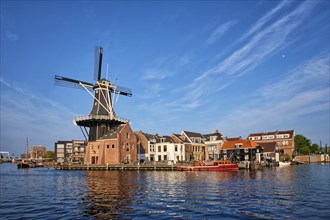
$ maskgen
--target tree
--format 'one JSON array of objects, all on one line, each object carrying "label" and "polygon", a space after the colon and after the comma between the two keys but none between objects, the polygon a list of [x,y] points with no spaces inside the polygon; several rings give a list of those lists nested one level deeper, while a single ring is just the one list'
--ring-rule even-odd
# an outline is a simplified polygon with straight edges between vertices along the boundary
[{"label": "tree", "polygon": [[310,148],[311,153],[317,153],[319,150],[319,145],[314,143],[313,145],[312,143],[312,146]]},{"label": "tree", "polygon": [[311,140],[307,139],[305,136],[298,134],[299,135],[295,135],[294,140],[295,146],[295,150],[296,150],[301,153],[301,151],[304,147],[308,147],[308,149],[311,145]]},{"label": "tree", "polygon": [[310,147],[308,146],[306,146],[302,148],[301,147],[300,152],[301,154],[306,155],[310,154],[311,150],[310,152]]},{"label": "tree", "polygon": [[55,153],[52,151],[47,151],[46,153],[45,151],[44,158],[45,158],[53,160],[55,160]]}]

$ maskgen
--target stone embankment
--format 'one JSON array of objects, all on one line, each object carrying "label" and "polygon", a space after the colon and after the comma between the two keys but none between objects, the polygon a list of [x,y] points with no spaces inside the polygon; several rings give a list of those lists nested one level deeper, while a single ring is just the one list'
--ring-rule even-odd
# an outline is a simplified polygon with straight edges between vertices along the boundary
[{"label": "stone embankment", "polygon": [[319,154],[317,155],[304,155],[296,156],[294,157],[294,161],[304,162],[305,163],[319,163],[328,162],[328,163],[330,162],[330,158],[328,154]]}]

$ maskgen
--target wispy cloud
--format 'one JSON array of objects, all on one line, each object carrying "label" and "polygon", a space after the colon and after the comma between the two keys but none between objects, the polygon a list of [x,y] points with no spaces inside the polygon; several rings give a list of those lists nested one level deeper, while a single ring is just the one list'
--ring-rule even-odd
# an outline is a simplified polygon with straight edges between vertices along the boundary
[{"label": "wispy cloud", "polygon": [[273,17],[274,15],[282,9],[288,6],[289,3],[285,3],[283,2],[260,19],[252,28],[248,30],[244,36],[247,38],[246,43],[234,50],[229,56],[219,63],[208,69],[199,76],[194,79],[186,88],[189,94],[190,90],[203,82],[207,81],[209,83],[204,83],[205,87],[200,90],[201,92],[206,93],[211,89],[215,89],[218,91],[225,88],[235,81],[241,76],[262,64],[265,60],[273,55],[281,49],[289,46],[295,40],[289,39],[297,28],[304,23],[304,22],[317,3],[318,2],[305,1],[289,13],[282,16]]},{"label": "wispy cloud", "polygon": [[219,26],[214,30],[213,31],[210,36],[206,41],[206,44],[209,45],[213,44],[217,41],[236,23],[236,21],[229,21],[231,22],[227,22]]},{"label": "wispy cloud", "polygon": [[148,69],[143,73],[142,80],[162,80],[169,76],[174,75],[174,73],[159,69]]},{"label": "wispy cloud", "polygon": [[31,144],[46,145],[52,151],[54,142],[60,139],[66,139],[70,140],[74,138],[78,138],[82,136],[80,130],[72,124],[73,117],[77,115],[69,110],[65,107],[53,101],[38,94],[34,94],[25,88],[7,80],[0,78],[1,90],[1,106],[0,110],[1,130],[1,146],[9,148],[8,150],[16,152],[20,152],[20,140],[17,140],[17,137],[24,137],[28,136],[31,140]]},{"label": "wispy cloud", "polygon": [[244,131],[251,131],[255,126],[262,130],[264,124],[266,126],[265,122],[271,123],[276,130],[276,126],[280,127],[284,124],[288,124],[288,120],[294,120],[298,117],[313,113],[325,111],[329,111],[329,89],[328,85],[329,79],[329,55],[322,55],[307,61],[282,76],[282,79],[274,83],[266,85],[248,97],[251,101],[232,110],[230,114],[226,115],[218,124],[230,130],[235,125],[234,129]]}]

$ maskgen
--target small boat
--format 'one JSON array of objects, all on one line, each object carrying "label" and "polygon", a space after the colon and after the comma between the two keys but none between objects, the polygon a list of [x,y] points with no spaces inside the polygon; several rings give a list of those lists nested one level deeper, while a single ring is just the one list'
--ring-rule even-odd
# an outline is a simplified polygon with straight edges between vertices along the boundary
[{"label": "small boat", "polygon": [[31,167],[29,162],[23,161],[22,161],[17,164],[17,168],[30,168]]},{"label": "small boat", "polygon": [[235,164],[228,160],[219,160],[217,161],[213,161],[213,163],[207,163],[199,161],[196,161],[193,166],[178,166],[177,169],[179,171],[218,171],[233,170],[237,170],[238,168],[238,164]]}]

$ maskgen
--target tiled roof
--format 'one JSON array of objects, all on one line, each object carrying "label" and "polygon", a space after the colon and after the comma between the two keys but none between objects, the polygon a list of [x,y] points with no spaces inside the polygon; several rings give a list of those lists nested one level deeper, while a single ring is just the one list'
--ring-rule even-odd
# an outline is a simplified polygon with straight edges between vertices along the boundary
[{"label": "tiled roof", "polygon": [[99,140],[109,139],[113,139],[117,138],[117,132],[118,134],[121,130],[125,125],[126,124],[121,124],[119,125],[118,125],[112,129],[107,133],[98,139],[101,139]]},{"label": "tiled roof", "polygon": [[249,134],[248,138],[249,137],[258,136],[269,135],[284,134],[289,134],[291,139],[294,135],[294,130],[287,130],[285,131],[275,131],[271,132],[255,133]]},{"label": "tiled roof", "polygon": [[222,148],[223,149],[225,150],[230,149],[236,149],[236,145],[238,144],[242,144],[242,146],[240,146],[240,149],[249,148],[255,148],[260,145],[255,142],[251,140],[231,140],[233,141],[229,141],[225,142]]},{"label": "tiled roof", "polygon": [[198,137],[203,138],[202,134],[200,133],[186,131],[182,131],[190,138],[191,137]]},{"label": "tiled roof", "polygon": [[[177,143],[169,136],[158,136],[157,141],[155,142],[160,143]],[[162,138],[166,139],[162,142],[161,141]]]},{"label": "tiled roof", "polygon": [[260,143],[260,145],[263,149],[264,152],[275,152],[276,146],[276,142],[270,142],[266,143]]},{"label": "tiled roof", "polygon": [[215,136],[217,137],[216,140],[223,140],[221,133],[218,132],[214,132],[216,133],[206,134],[201,135],[208,141],[210,141],[210,137]]}]

